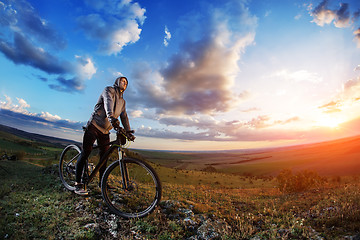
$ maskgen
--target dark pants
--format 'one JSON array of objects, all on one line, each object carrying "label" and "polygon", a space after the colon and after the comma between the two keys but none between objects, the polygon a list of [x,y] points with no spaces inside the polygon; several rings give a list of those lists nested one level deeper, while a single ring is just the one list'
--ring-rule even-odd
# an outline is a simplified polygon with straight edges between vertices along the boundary
[{"label": "dark pants", "polygon": [[[95,141],[96,139],[98,145],[101,146],[110,142],[109,134],[104,134],[95,127],[94,125],[90,124],[85,131],[83,138],[83,150],[78,159],[76,167],[76,182],[80,183],[81,181],[81,177],[86,161],[91,153]],[[105,152],[109,149],[109,145],[105,145],[107,146],[100,147],[100,159],[101,159]],[[99,170],[99,177],[101,183],[101,180],[102,176],[106,169],[106,162]]]}]

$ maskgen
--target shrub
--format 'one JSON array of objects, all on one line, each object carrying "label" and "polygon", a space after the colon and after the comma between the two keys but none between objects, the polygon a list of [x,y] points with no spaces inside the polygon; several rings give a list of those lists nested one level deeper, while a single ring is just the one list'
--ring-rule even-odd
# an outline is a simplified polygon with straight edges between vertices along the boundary
[{"label": "shrub", "polygon": [[208,166],[204,168],[203,171],[208,172],[217,172],[216,168],[215,168],[212,166]]},{"label": "shrub", "polygon": [[304,191],[317,186],[321,184],[323,180],[316,172],[307,170],[301,171],[294,175],[290,169],[283,169],[276,178],[277,180],[279,189],[283,192],[292,193]]}]

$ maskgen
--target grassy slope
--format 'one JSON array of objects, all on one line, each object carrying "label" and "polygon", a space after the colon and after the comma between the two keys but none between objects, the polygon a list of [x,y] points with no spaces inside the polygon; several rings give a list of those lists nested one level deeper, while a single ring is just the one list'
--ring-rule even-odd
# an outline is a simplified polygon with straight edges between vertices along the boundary
[{"label": "grassy slope", "polygon": [[[34,164],[18,161],[0,161],[0,238],[21,239],[97,239],[100,235],[104,238],[114,238],[114,233],[108,229],[116,230],[117,238],[127,239],[184,239],[197,234],[202,219],[213,222],[224,221],[232,228],[223,237],[230,239],[251,238],[256,236],[263,240],[279,237],[285,239],[302,239],[322,237],[329,239],[341,239],[345,236],[360,236],[360,189],[359,178],[352,177],[331,179],[320,187],[299,193],[283,194],[277,188],[275,179],[248,177],[235,175],[169,168],[164,166],[185,166],[192,168],[209,166],[201,161],[208,159],[207,164],[225,172],[235,168],[235,172],[263,173],[276,171],[281,167],[304,167],[314,166],[314,162],[334,164],[339,157],[345,165],[358,162],[349,160],[353,155],[357,156],[359,139],[353,138],[326,143],[282,149],[276,151],[248,153],[226,153],[226,163],[253,160],[239,164],[224,164],[220,158],[224,154],[204,153],[193,153],[141,152],[142,155],[153,156],[154,166],[163,183],[163,200],[158,210],[145,219],[128,221],[117,218],[113,219],[105,207],[95,183],[91,186],[92,193],[89,198],[79,197],[63,189],[59,180],[56,167],[52,169],[51,165],[58,162],[52,157],[60,149],[39,144],[32,148],[43,152],[41,157],[32,154],[30,149],[24,160]],[[172,212],[184,208],[191,209],[196,214],[190,219],[196,223],[189,228],[189,222],[179,215],[175,219],[167,213],[163,203],[168,200],[179,202],[177,209],[171,209]],[[19,144],[17,139],[7,136],[6,140],[15,147]],[[89,223],[94,224],[95,228],[87,227]],[[347,175],[350,171],[342,171]],[[51,166],[46,168],[40,166]]]}]

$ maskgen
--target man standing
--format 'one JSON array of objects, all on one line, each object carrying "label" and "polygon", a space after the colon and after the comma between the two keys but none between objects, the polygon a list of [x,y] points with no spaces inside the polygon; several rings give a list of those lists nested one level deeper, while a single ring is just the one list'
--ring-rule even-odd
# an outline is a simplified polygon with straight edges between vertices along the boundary
[{"label": "man standing", "polygon": [[[81,177],[86,160],[89,156],[93,148],[93,145],[96,139],[98,145],[101,146],[100,151],[100,159],[108,149],[110,145],[102,146],[110,142],[109,131],[114,127],[120,126],[118,118],[120,115],[121,122],[126,131],[130,131],[130,126],[125,106],[125,101],[123,98],[123,92],[127,89],[128,81],[126,77],[118,77],[115,81],[114,85],[106,87],[100,96],[98,101],[94,108],[94,110],[87,124],[83,139],[83,150],[77,162],[76,169],[76,174],[75,193],[81,195],[87,195],[88,193],[81,181]],[[106,169],[106,163],[99,169],[99,175],[100,179],[99,184],[100,185],[102,176]]]}]

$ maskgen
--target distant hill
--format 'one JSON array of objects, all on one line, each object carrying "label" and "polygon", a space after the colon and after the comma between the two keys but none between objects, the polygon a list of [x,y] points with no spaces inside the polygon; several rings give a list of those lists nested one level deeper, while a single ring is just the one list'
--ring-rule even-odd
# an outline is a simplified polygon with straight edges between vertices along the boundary
[{"label": "distant hill", "polygon": [[65,146],[66,145],[74,143],[77,143],[78,145],[78,142],[70,140],[59,138],[52,137],[38,134],[34,133],[31,133],[14,128],[0,124],[0,131],[15,135],[16,136],[24,138],[38,142],[47,143]]},{"label": "distant hill", "polygon": [[360,136],[355,136],[331,141],[302,145],[265,149],[239,150],[219,152],[171,152],[139,151],[139,153],[149,160],[168,167],[190,170],[205,170],[210,168],[214,171],[244,175],[276,175],[282,170],[288,168],[295,171],[302,170],[313,170],[323,175],[360,175]]}]

